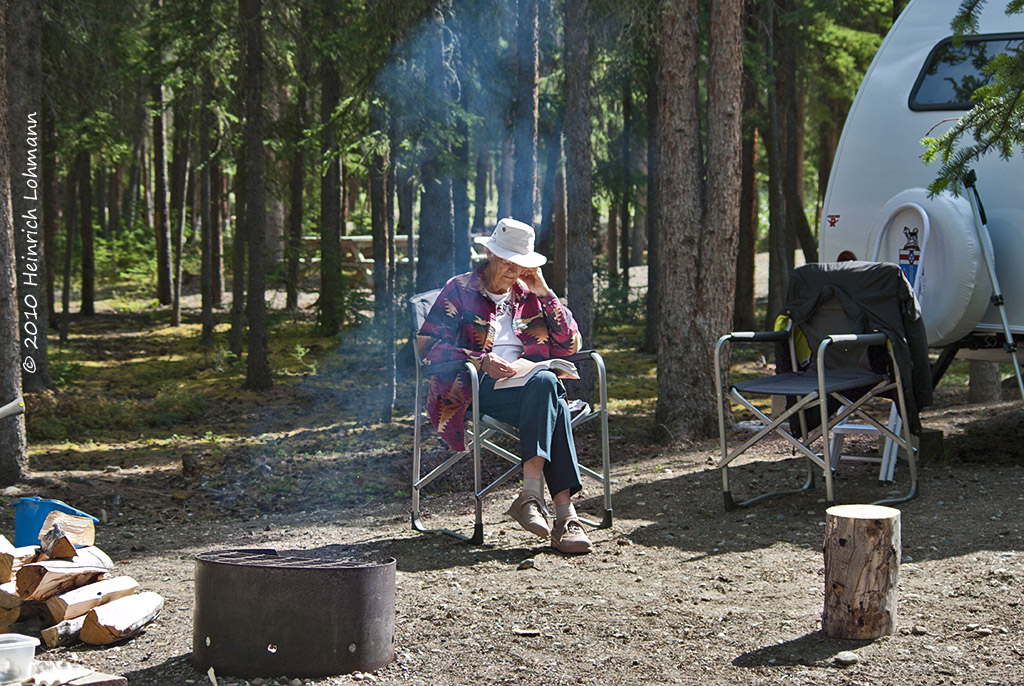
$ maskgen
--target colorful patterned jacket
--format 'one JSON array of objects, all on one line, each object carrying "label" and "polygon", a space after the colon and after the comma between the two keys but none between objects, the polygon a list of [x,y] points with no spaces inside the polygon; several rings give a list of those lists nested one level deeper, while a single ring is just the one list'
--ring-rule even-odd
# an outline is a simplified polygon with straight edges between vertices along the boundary
[{"label": "colorful patterned jacket", "polygon": [[[477,270],[451,278],[437,298],[418,334],[417,341],[421,357],[427,364],[469,359],[479,371],[482,359],[493,347],[496,333],[493,326],[496,310],[495,304],[483,291],[483,273],[486,263]],[[514,304],[513,329],[524,347],[524,355],[544,358],[569,356],[580,349],[581,341],[577,326],[570,312],[553,293],[542,299],[527,290],[521,280],[513,286],[512,297]],[[468,371],[455,374],[437,374],[431,378],[427,404],[428,414],[437,433],[455,450],[465,450],[464,414],[471,405],[472,395]]]}]

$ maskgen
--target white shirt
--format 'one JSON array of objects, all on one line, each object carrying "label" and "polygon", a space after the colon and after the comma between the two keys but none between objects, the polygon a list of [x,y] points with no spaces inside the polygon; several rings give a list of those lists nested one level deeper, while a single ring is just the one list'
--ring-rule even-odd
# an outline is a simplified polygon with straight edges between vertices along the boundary
[{"label": "white shirt", "polygon": [[514,361],[522,355],[524,347],[513,330],[513,320],[514,304],[510,300],[511,290],[503,294],[499,295],[484,289],[484,293],[495,303],[497,310],[496,315],[492,323],[495,331],[495,340],[492,352],[506,361]]}]

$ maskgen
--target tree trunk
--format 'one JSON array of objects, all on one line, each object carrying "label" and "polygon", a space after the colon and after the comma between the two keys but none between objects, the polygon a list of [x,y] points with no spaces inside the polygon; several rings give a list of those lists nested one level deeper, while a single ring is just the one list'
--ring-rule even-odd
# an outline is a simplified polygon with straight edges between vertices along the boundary
[{"label": "tree trunk", "polygon": [[[171,156],[168,166],[169,203],[172,233],[174,233],[181,220],[181,211],[185,206],[185,195],[187,191],[187,170],[189,163],[189,155],[188,146],[186,141],[190,127],[191,94],[180,97],[177,103],[173,105],[172,117]],[[172,235],[172,261],[174,258],[173,251],[174,239]],[[172,278],[175,268],[172,262]]]},{"label": "tree trunk", "polygon": [[[471,267],[472,249],[470,243],[470,207],[468,191],[469,148],[468,144],[469,128],[464,119],[460,118],[456,123],[457,142],[453,149],[453,155],[457,163],[455,173],[452,178],[453,216],[455,251],[453,271],[457,273],[467,272]],[[463,89],[464,96],[469,89]],[[466,106],[464,99],[462,106]]]},{"label": "tree trunk", "polygon": [[8,98],[7,118],[11,143],[10,168],[17,171],[12,179],[11,194],[15,257],[20,330],[19,336],[23,390],[31,393],[51,386],[47,354],[47,338],[50,307],[47,285],[51,280],[44,236],[46,191],[45,182],[53,183],[52,173],[46,178],[47,168],[55,165],[40,159],[45,152],[42,127],[41,0],[26,0],[9,5],[6,37]]},{"label": "tree trunk", "polygon": [[303,249],[302,239],[305,162],[305,154],[301,145],[296,145],[293,151],[289,167],[289,210],[287,236],[288,243],[286,253],[287,266],[286,273],[286,310],[296,311],[299,305],[298,301],[300,282],[300,260]]},{"label": "tree trunk", "polygon": [[153,183],[153,165],[148,158],[144,158],[141,162],[141,166],[140,173],[141,177],[140,186],[140,194],[142,203],[143,221],[144,226],[149,227],[156,227],[155,217]]},{"label": "tree trunk", "polygon": [[736,270],[737,280],[735,294],[733,329],[739,331],[752,330],[756,328],[755,317],[755,262],[758,219],[757,146],[757,130],[751,127],[744,135],[742,154],[742,173],[738,245],[736,261]]},{"label": "tree trunk", "polygon": [[620,214],[617,205],[613,203],[608,207],[607,228],[605,247],[605,252],[607,261],[609,285],[617,288],[620,281],[619,260],[619,255],[618,251],[619,243],[618,237],[619,231],[618,222]]},{"label": "tree trunk", "polygon": [[[129,170],[127,191],[122,198],[122,216],[128,230],[134,230],[139,196],[142,183],[142,166],[144,155],[144,145],[146,137],[146,111],[144,106],[145,95],[141,93],[136,102],[136,127],[131,162]],[[144,90],[140,82],[140,91]],[[115,227],[116,231],[120,227]]]},{"label": "tree trunk", "polygon": [[476,148],[474,187],[474,217],[471,229],[475,232],[482,232],[487,224],[487,217],[486,213],[488,192],[491,152],[489,144],[483,125],[479,125],[476,130],[474,141]]},{"label": "tree trunk", "polygon": [[121,223],[122,185],[123,163],[119,163],[111,169],[109,180],[108,221],[107,227],[109,237],[115,237],[120,235]]},{"label": "tree trunk", "polygon": [[[815,217],[815,224],[820,230],[822,209],[841,130],[845,119],[846,109],[843,102],[838,98],[829,98],[826,102],[830,115],[821,122],[819,130],[818,171],[818,187]],[[832,261],[839,256],[818,256],[825,261]]]},{"label": "tree trunk", "polygon": [[518,15],[516,35],[516,103],[515,126],[515,165],[512,216],[531,225],[534,223],[535,202],[537,181],[537,147],[539,34],[538,29],[538,0],[518,0]]},{"label": "tree trunk", "polygon": [[[324,59],[322,63],[321,122],[324,127],[321,136],[321,153],[328,161],[325,172],[321,178],[321,277],[320,300],[320,329],[324,335],[333,336],[340,330],[342,317],[343,285],[341,269],[341,249],[340,238],[342,234],[343,214],[341,195],[342,173],[342,162],[336,147],[336,125],[331,120],[340,100],[340,81],[337,66],[332,60]],[[337,20],[332,10],[325,9],[329,25],[336,28]]]},{"label": "tree trunk", "polygon": [[[558,267],[556,263],[558,256],[555,251],[555,238],[553,227],[556,210],[556,186],[562,154],[562,128],[560,120],[552,126],[545,137],[547,151],[541,195],[541,220],[536,232],[537,250],[549,258],[544,268],[545,277],[551,282]],[[556,292],[564,293],[564,289],[555,288]],[[564,203],[564,190],[562,196]]]},{"label": "tree trunk", "polygon": [[173,257],[174,261],[173,272],[172,314],[171,321],[173,326],[181,326],[182,266],[184,243],[185,226],[187,215],[187,198],[192,194],[189,192],[191,171],[190,156],[190,123],[186,117],[186,127],[189,131],[185,134],[181,152],[184,158],[184,167],[181,171],[181,185],[180,194],[176,225],[173,240]]},{"label": "tree trunk", "polygon": [[[166,133],[164,107],[164,89],[162,84],[154,78],[151,88],[151,96],[155,110],[152,117],[153,144],[155,232],[156,236],[157,266],[157,298],[162,305],[168,305],[172,302],[171,245],[170,217],[168,211],[167,163],[166,156]],[[155,61],[154,69],[157,74],[161,71],[160,67],[162,47],[159,43],[158,33],[156,29],[153,38]],[[162,0],[152,0],[151,6],[154,13],[161,12]]]},{"label": "tree trunk", "polygon": [[[396,178],[395,147],[389,149],[386,180],[385,224],[386,240],[389,257],[386,284],[385,331],[382,337],[386,344],[384,350],[385,377],[381,421],[389,424],[392,420],[397,394],[397,369],[396,348],[398,336],[397,327],[396,296],[397,264],[395,234],[395,195]],[[397,124],[393,113],[388,122],[388,141],[397,140]],[[410,244],[408,255],[413,255]],[[395,108],[391,105],[392,114]]]},{"label": "tree trunk", "polygon": [[[307,43],[301,41],[297,47],[296,63],[299,80],[296,86],[296,100],[293,111],[294,131],[294,146],[289,171],[289,203],[286,284],[286,308],[291,311],[297,310],[300,285],[300,260],[302,253],[304,185],[305,173],[305,148],[301,143],[307,123],[308,94],[306,83],[310,79],[311,67],[310,49]],[[309,7],[303,6],[301,10],[300,25],[303,33],[309,30],[311,19]]]},{"label": "tree trunk", "polygon": [[212,218],[214,208],[211,199],[211,129],[215,115],[211,108],[212,90],[210,84],[212,77],[206,72],[202,93],[202,106],[199,123],[199,155],[201,167],[199,183],[200,187],[200,207],[202,232],[201,237],[201,345],[208,350],[213,348],[215,323],[213,313],[212,268],[213,259]]},{"label": "tree trunk", "polygon": [[504,136],[502,140],[502,150],[500,171],[497,185],[498,187],[497,215],[499,219],[512,216],[512,200],[514,180],[514,139],[511,129],[505,129]]},{"label": "tree trunk", "polygon": [[72,272],[75,237],[77,230],[78,202],[77,194],[79,170],[77,164],[72,164],[65,187],[65,194],[64,201],[68,210],[64,213],[65,221],[65,237],[62,294],[62,313],[60,323],[60,340],[62,345],[67,344],[70,319],[70,301]]},{"label": "tree trunk", "polygon": [[106,166],[101,162],[96,169],[96,185],[95,196],[97,224],[100,237],[106,237],[108,224],[107,217],[107,190],[108,176]]},{"label": "tree trunk", "polygon": [[784,305],[791,266],[786,246],[784,218],[783,178],[776,73],[774,64],[775,58],[774,2],[765,2],[764,38],[767,44],[766,54],[768,89],[768,126],[766,137],[769,167],[769,288],[765,328],[772,328],[776,317]]},{"label": "tree trunk", "polygon": [[351,215],[357,210],[362,187],[362,180],[359,176],[349,173],[348,168],[343,165],[342,170],[342,176],[343,180],[342,184],[344,217],[341,226],[341,235],[348,236],[348,224],[351,219]]},{"label": "tree trunk", "polygon": [[[758,86],[751,74],[744,79],[743,92],[744,127],[741,156],[742,175],[740,201],[739,238],[736,262],[736,291],[734,307],[733,330],[752,330],[757,328],[755,321],[755,262],[758,220],[758,193],[757,170],[758,131],[755,124],[758,109]],[[748,35],[750,35],[754,17],[748,10],[747,17]],[[749,11],[752,7],[752,0],[747,0],[746,7]]]},{"label": "tree trunk", "polygon": [[83,150],[79,152],[75,162],[79,166],[78,179],[78,190],[80,206],[79,215],[79,227],[82,245],[81,250],[81,315],[90,316],[95,314],[94,302],[95,296],[95,262],[94,239],[91,209],[92,203],[91,180],[91,164],[89,152]]},{"label": "tree trunk", "polygon": [[817,243],[807,219],[804,209],[803,177],[804,123],[804,100],[798,72],[800,38],[796,22],[785,22],[784,33],[784,55],[782,72],[786,74],[784,82],[785,111],[783,140],[785,141],[784,172],[783,176],[787,233],[795,237],[802,249],[806,262],[818,262]]},{"label": "tree trunk", "polygon": [[[647,259],[648,271],[648,287],[645,305],[646,315],[644,338],[641,348],[642,352],[652,354],[657,352],[660,304],[658,251],[659,240],[659,226],[662,210],[660,204],[660,152],[658,131],[660,126],[658,73],[659,69],[659,50],[656,44],[651,47],[648,57],[646,93],[646,105],[648,130],[647,157],[648,172],[647,177],[647,205],[646,226],[648,249]],[[660,23],[658,10],[654,9],[651,13],[651,23],[656,35]]]},{"label": "tree trunk", "polygon": [[[12,201],[10,142],[8,127],[8,49],[6,45],[0,46],[0,112],[5,115],[0,117],[0,402],[7,403],[22,397],[22,371],[19,343],[23,332],[19,331],[18,298]],[[12,486],[21,479],[28,464],[24,417],[20,414],[0,421],[0,486]],[[6,44],[8,6],[6,2],[0,2],[0,34]],[[15,136],[24,136],[24,132],[16,131]]]},{"label": "tree trunk", "polygon": [[[700,102],[695,84],[699,76],[697,24],[698,0],[677,0],[664,5],[661,19],[660,104],[659,138],[661,143],[661,199],[663,227],[672,227],[671,232],[662,232],[659,250],[659,279],[662,284],[673,284],[673,295],[662,299],[659,335],[657,425],[666,437],[674,440],[713,436],[718,426],[714,394],[713,359],[716,340],[731,325],[734,294],[740,175],[741,91],[742,51],[742,0],[712,0],[709,19],[710,43],[707,74],[707,164],[693,164],[702,159],[699,123]],[[707,170],[706,193],[699,173],[702,167]]]},{"label": "tree trunk", "polygon": [[[593,263],[592,232],[593,218],[591,130],[590,117],[590,97],[589,0],[565,0],[565,83],[566,103],[565,122],[567,242],[567,297],[585,346],[593,342]],[[589,400],[593,395],[594,373],[585,365],[580,368],[583,397]]]},{"label": "tree trunk", "polygon": [[223,192],[224,186],[224,178],[219,156],[210,161],[211,205],[209,231],[211,238],[211,290],[213,307],[217,308],[222,306],[224,289],[223,250],[223,240],[224,228],[227,222],[227,213],[222,211],[223,204],[222,198],[227,194]]},{"label": "tree trunk", "polygon": [[1002,394],[999,363],[979,360],[969,360],[969,379],[968,402],[973,403],[993,402],[1001,400]]},{"label": "tree trunk", "polygon": [[247,230],[248,223],[246,216],[247,204],[244,190],[246,186],[245,179],[246,175],[245,164],[246,153],[244,144],[238,158],[238,172],[235,177],[235,192],[237,200],[235,214],[236,218],[235,223],[232,250],[232,303],[230,316],[229,349],[237,361],[242,359],[244,341],[245,337],[246,249],[248,239]]},{"label": "tree trunk", "polygon": [[262,94],[263,53],[262,0],[239,0],[239,14],[244,27],[246,40],[244,93],[245,107],[246,183],[245,187],[247,232],[249,239],[249,270],[247,311],[248,319],[248,339],[246,387],[252,390],[267,390],[272,384],[268,358],[265,291],[266,235],[265,174],[264,162]]},{"label": "tree trunk", "polygon": [[[454,273],[454,249],[455,245],[452,188],[451,180],[444,167],[444,160],[450,153],[448,146],[438,140],[431,144],[421,168],[422,190],[420,215],[420,237],[418,252],[417,288],[420,292],[442,287]],[[428,24],[425,63],[427,87],[432,103],[428,116],[443,129],[448,126],[448,86],[446,76],[443,12],[437,6]]]},{"label": "tree trunk", "polygon": [[[375,316],[377,326],[383,328],[388,306],[387,298],[388,270],[390,263],[390,246],[387,240],[387,175],[388,161],[377,145],[371,157],[369,172],[369,186],[374,267],[373,272],[373,284]],[[383,108],[375,103],[370,106],[369,121],[370,133],[383,135],[385,128],[385,119]],[[385,340],[385,345],[393,345],[393,341]]]},{"label": "tree trunk", "polygon": [[552,281],[552,288],[556,293],[567,294],[567,228],[566,205],[566,182],[564,170],[559,169],[555,176],[553,192],[553,206],[552,229],[553,236]]},{"label": "tree trunk", "polygon": [[620,186],[619,209],[619,257],[622,276],[622,284],[627,290],[629,286],[630,248],[630,221],[631,175],[632,166],[631,153],[632,125],[632,80],[627,76],[623,85],[622,97],[623,115],[623,128],[621,137]]},{"label": "tree trunk", "polygon": [[[266,212],[265,261],[265,274],[275,273],[285,256],[286,211],[281,192],[274,190],[284,185],[279,170],[287,168],[287,164],[280,151],[272,146],[265,146],[266,166],[271,172],[271,178],[269,182],[270,192],[265,193]],[[272,86],[265,101],[271,123],[281,120],[282,95],[279,89]]]},{"label": "tree trunk", "polygon": [[43,246],[46,276],[45,291],[48,307],[48,328],[57,328],[55,293],[56,265],[56,242],[62,215],[61,196],[59,190],[56,167],[54,119],[52,110],[47,107],[42,109],[44,164],[42,171],[43,189]]},{"label": "tree trunk", "polygon": [[396,199],[398,207],[398,223],[396,229],[396,234],[406,236],[407,240],[408,270],[408,298],[417,292],[418,271],[415,257],[417,253],[413,221],[413,211],[415,199],[415,191],[411,177],[411,172],[407,165],[399,162],[399,153],[401,141],[397,133],[392,138],[390,148],[395,154]]}]

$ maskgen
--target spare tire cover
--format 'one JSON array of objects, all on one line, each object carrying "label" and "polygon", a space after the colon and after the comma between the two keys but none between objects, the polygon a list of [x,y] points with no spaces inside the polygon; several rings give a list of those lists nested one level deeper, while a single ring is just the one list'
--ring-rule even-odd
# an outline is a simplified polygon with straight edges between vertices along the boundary
[{"label": "spare tire cover", "polygon": [[[911,188],[898,193],[884,205],[873,225],[869,246],[872,250],[884,230],[878,256],[879,261],[899,263],[900,250],[909,242],[904,230],[917,228],[923,251],[920,267],[919,298],[929,345],[935,347],[947,345],[961,339],[975,328],[990,304],[991,285],[968,200],[945,193],[929,198],[927,189]],[[930,229],[926,244],[919,212],[906,206],[909,202],[918,205],[928,214]]]}]

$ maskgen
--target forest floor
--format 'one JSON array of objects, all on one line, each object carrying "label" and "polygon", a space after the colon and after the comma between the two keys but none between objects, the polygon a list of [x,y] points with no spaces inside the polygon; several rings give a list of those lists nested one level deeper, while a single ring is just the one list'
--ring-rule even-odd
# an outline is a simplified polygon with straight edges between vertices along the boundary
[{"label": "forest floor", "polygon": [[[339,341],[311,338],[309,325],[276,314],[271,361],[278,374],[274,389],[261,395],[239,390],[245,369],[223,352],[201,353],[192,310],[184,327],[169,327],[165,314],[146,315],[109,301],[92,320],[75,320],[68,347],[52,351],[56,372],[67,380],[58,391],[28,398],[32,474],[26,482],[2,491],[7,503],[28,495],[57,498],[100,518],[96,541],[125,573],[165,598],[163,613],[140,635],[112,648],[75,646],[39,652],[40,661],[66,661],[125,676],[133,686],[211,683],[191,665],[196,554],[226,549],[265,548],[364,561],[397,561],[394,661],[373,673],[302,679],[305,684],[556,684],[1024,684],[1024,533],[1022,529],[1024,417],[1020,400],[965,405],[962,374],[940,386],[936,405],[923,413],[924,426],[945,432],[944,453],[923,455],[919,498],[902,505],[902,545],[897,632],[873,641],[837,641],[822,634],[824,488],[724,513],[715,442],[653,443],[654,359],[635,353],[636,330],[610,327],[599,342],[612,377],[612,528],[591,531],[596,548],[587,556],[565,557],[514,525],[503,513],[515,493],[510,485],[485,501],[485,544],[472,547],[445,536],[415,533],[410,526],[411,382],[401,379],[393,424],[380,423],[380,364],[372,339],[349,335]],[[427,525],[465,530],[473,521],[467,474],[442,479],[423,505]],[[734,471],[736,491],[801,483],[803,466],[778,444]],[[837,497],[844,502],[869,502],[906,488],[906,469],[901,461],[895,486],[879,486],[876,467],[843,464],[837,477]],[[237,641],[266,643],[274,627],[238,626]],[[589,485],[580,498],[580,510],[600,514],[600,490]],[[247,683],[289,683],[297,674],[266,673]],[[581,435],[583,461],[598,457],[595,435]],[[13,507],[0,512],[0,531],[13,533]],[[859,662],[843,668],[834,658],[841,651],[854,651]],[[428,460],[441,455],[436,439],[429,440]],[[222,674],[221,683],[247,682]]]}]

